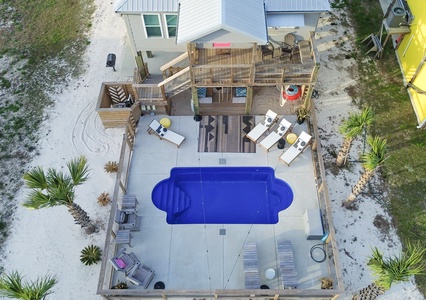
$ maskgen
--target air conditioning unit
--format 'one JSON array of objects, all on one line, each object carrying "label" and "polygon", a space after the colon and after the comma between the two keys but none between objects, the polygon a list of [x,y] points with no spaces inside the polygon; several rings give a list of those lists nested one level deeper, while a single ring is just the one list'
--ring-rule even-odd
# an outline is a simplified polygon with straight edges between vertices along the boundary
[{"label": "air conditioning unit", "polygon": [[395,28],[400,27],[401,24],[405,24],[406,22],[406,11],[404,8],[397,6],[391,9],[388,16],[387,17],[386,22],[389,28]]}]

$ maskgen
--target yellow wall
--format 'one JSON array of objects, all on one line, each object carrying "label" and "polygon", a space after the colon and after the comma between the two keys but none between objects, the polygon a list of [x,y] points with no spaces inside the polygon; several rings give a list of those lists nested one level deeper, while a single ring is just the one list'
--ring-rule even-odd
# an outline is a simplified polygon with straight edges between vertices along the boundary
[{"label": "yellow wall", "polygon": [[[418,68],[422,63],[423,58],[426,54],[426,1],[422,0],[408,0],[409,7],[414,18],[410,28],[412,33],[405,35],[397,51],[406,82],[410,81]],[[416,113],[419,124],[426,121],[426,95],[419,94],[412,89],[409,89],[413,106]],[[413,84],[422,90],[426,92],[426,65],[423,65]]]}]

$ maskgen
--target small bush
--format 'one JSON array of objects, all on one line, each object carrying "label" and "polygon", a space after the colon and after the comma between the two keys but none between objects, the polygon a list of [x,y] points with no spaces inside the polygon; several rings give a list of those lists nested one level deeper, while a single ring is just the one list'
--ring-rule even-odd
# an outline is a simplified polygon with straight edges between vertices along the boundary
[{"label": "small bush", "polygon": [[104,165],[104,170],[108,173],[116,173],[118,170],[118,166],[117,162],[113,161],[110,161]]},{"label": "small bush", "polygon": [[126,282],[122,282],[120,281],[115,285],[110,288],[113,289],[128,289],[127,283]]},{"label": "small bush", "polygon": [[106,193],[104,192],[100,194],[97,199],[98,204],[102,206],[106,206],[110,201],[109,193]]},{"label": "small bush", "polygon": [[102,252],[100,248],[94,245],[90,245],[86,247],[81,251],[80,260],[86,266],[95,264],[101,261],[102,256]]}]

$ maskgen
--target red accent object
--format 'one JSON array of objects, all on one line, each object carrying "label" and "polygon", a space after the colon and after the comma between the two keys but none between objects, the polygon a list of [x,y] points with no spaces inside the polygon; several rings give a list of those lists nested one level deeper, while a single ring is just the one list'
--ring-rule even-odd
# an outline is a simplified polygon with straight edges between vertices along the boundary
[{"label": "red accent object", "polygon": [[283,93],[283,98],[287,100],[297,100],[301,95],[301,90],[298,86],[292,85],[290,85]]},{"label": "red accent object", "polygon": [[231,47],[231,43],[213,43],[213,47],[218,48],[227,48]]}]

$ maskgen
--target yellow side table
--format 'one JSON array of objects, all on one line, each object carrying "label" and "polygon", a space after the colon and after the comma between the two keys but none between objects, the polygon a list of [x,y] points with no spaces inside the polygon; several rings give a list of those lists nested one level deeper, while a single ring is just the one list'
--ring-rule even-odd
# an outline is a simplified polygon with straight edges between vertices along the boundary
[{"label": "yellow side table", "polygon": [[289,133],[286,138],[287,143],[291,144],[295,144],[294,143],[297,139],[297,135],[293,133]]},{"label": "yellow side table", "polygon": [[168,118],[163,118],[160,120],[160,124],[165,128],[169,128],[171,125],[171,120]]}]

